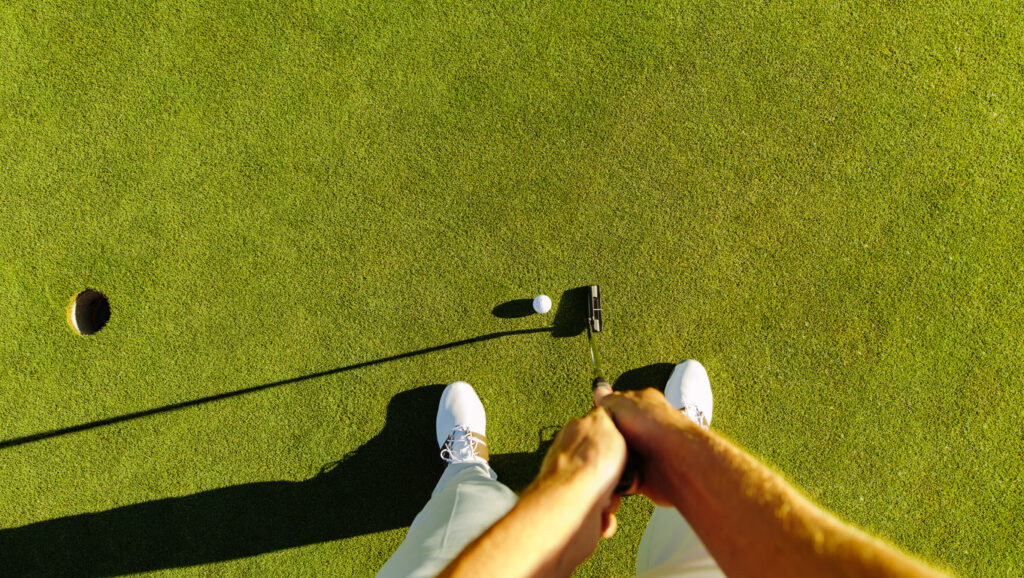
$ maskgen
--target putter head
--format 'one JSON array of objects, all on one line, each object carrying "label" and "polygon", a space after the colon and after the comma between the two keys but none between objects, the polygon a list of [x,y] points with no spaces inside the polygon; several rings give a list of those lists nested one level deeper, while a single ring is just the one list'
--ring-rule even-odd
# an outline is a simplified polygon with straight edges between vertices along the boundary
[{"label": "putter head", "polygon": [[587,316],[587,322],[589,327],[592,332],[599,332],[603,329],[600,287],[597,285],[592,285],[588,287]]}]

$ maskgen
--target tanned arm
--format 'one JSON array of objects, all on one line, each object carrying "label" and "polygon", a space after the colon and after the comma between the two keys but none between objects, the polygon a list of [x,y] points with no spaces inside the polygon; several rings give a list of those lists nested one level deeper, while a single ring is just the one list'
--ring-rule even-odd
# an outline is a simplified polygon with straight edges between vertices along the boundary
[{"label": "tanned arm", "polygon": [[660,392],[652,389],[615,395],[608,390],[596,396],[598,405],[609,410],[632,451],[638,454],[643,465],[638,490],[659,504],[674,506],[686,518],[725,574],[731,577],[796,576],[934,577],[943,575],[893,547],[842,522],[805,498],[779,475],[719,435],[699,427],[667,403]]},{"label": "tanned arm", "polygon": [[621,500],[613,491],[625,465],[626,445],[607,412],[598,408],[583,418],[572,421],[557,436],[545,459],[538,476],[511,511],[466,548],[440,575],[444,577],[567,576],[596,549],[599,539],[613,535],[616,525],[614,514]]}]

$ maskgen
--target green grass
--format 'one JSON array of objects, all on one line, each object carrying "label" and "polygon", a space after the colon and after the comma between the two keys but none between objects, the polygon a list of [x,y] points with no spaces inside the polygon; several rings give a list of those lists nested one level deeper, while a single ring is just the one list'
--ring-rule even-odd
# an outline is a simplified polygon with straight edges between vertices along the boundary
[{"label": "green grass", "polygon": [[[1010,575],[1024,565],[1017,534],[1024,511],[1024,407],[1022,135],[1022,28],[1015,3],[712,3],[508,2],[484,5],[313,1],[293,10],[274,3],[184,2],[155,7],[113,2],[3,5],[0,17],[0,442],[316,373],[501,331],[542,327],[550,318],[500,319],[490,313],[498,303],[600,282],[608,308],[603,356],[612,375],[693,356],[707,365],[716,394],[714,427],[771,464],[827,508],[917,554],[966,575]],[[370,574],[392,553],[440,470],[431,446],[436,385],[463,378],[475,386],[488,410],[490,439],[499,475],[522,485],[536,468],[542,438],[587,408],[585,342],[538,333],[480,341],[0,449],[0,545],[8,565],[42,560],[93,573]],[[628,575],[650,506],[630,497],[620,513],[620,532],[580,569],[579,575]],[[110,296],[114,314],[107,328],[89,339],[74,335],[63,319],[69,297],[89,286]]]}]

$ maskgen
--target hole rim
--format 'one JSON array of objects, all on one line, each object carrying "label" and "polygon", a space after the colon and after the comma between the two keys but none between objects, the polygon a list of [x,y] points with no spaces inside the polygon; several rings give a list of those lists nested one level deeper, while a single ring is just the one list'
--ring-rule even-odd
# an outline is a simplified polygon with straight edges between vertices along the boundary
[{"label": "hole rim", "polygon": [[109,299],[103,292],[92,288],[88,288],[79,292],[72,297],[68,309],[68,323],[76,334],[82,336],[93,336],[108,325],[111,315]]}]

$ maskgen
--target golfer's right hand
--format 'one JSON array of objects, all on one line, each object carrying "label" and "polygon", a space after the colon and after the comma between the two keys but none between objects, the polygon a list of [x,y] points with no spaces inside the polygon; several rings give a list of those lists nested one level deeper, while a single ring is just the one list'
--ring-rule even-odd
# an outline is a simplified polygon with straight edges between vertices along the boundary
[{"label": "golfer's right hand", "polygon": [[677,471],[679,460],[673,453],[681,451],[685,444],[679,443],[679,436],[689,435],[697,426],[669,404],[662,393],[651,388],[640,391],[617,393],[608,388],[599,388],[594,391],[595,406],[604,408],[610,413],[615,424],[623,436],[639,470],[639,486],[631,490],[646,495],[657,504],[665,506],[672,505],[683,472]]}]

